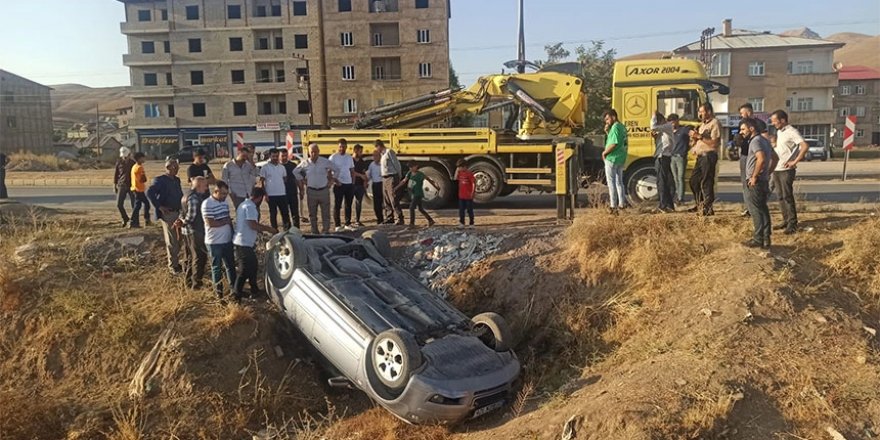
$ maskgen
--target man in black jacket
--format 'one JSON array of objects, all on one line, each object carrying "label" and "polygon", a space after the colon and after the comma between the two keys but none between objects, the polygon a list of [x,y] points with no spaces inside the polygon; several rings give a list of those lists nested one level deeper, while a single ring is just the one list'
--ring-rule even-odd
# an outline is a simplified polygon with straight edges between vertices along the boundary
[{"label": "man in black jacket", "polygon": [[285,148],[279,148],[280,158],[280,163],[284,166],[286,173],[285,185],[286,197],[290,214],[290,218],[292,225],[299,229],[300,227],[300,216],[299,205],[300,201],[298,194],[297,180],[294,171],[298,165],[289,160],[289,151]]},{"label": "man in black jacket", "polygon": [[157,219],[161,221],[168,260],[168,265],[172,274],[176,275],[182,273],[182,269],[179,258],[180,244],[179,230],[173,226],[179,217],[182,206],[183,193],[180,180],[177,176],[179,169],[179,165],[176,159],[169,158],[165,164],[166,173],[155,178],[146,193],[151,203],[155,208]]},{"label": "man in black jacket", "polygon": [[122,227],[127,227],[129,223],[130,219],[124,205],[126,200],[128,199],[133,210],[135,199],[134,193],[131,190],[131,170],[135,163],[131,156],[131,152],[129,148],[125,147],[120,147],[120,156],[117,160],[115,167],[114,180],[114,188],[117,198],[116,202],[118,210],[122,219]]}]

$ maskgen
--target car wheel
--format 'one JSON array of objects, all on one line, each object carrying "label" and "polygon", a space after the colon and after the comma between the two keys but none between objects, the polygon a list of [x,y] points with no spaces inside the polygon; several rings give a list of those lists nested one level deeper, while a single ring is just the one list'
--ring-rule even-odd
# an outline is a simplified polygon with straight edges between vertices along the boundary
[{"label": "car wheel", "polygon": [[472,317],[472,330],[477,337],[489,347],[498,352],[505,352],[511,349],[512,336],[509,327],[503,317],[496,313],[492,312],[486,312]]},{"label": "car wheel", "polygon": [[272,284],[275,288],[282,289],[289,284],[293,276],[295,269],[306,265],[307,261],[307,251],[304,238],[298,235],[287,233],[267,254],[267,275]]},{"label": "car wheel", "polygon": [[371,347],[370,358],[374,372],[384,386],[388,388],[392,393],[397,393],[403,390],[413,372],[421,366],[422,362],[420,349],[412,334],[404,330],[395,328],[382,332],[376,336]]},{"label": "car wheel", "polygon": [[368,231],[363,234],[362,238],[373,245],[382,257],[389,258],[391,255],[391,246],[387,235],[382,231]]}]

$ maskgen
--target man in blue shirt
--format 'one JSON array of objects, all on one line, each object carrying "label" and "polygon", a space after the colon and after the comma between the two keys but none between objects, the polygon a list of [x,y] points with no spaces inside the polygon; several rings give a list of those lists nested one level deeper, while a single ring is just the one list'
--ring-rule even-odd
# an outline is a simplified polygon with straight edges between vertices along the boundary
[{"label": "man in blue shirt", "polygon": [[162,226],[168,261],[168,267],[173,275],[182,274],[182,269],[179,259],[180,243],[179,230],[173,226],[180,216],[183,194],[180,180],[177,176],[179,169],[179,165],[177,159],[169,158],[165,164],[166,173],[155,178],[146,193],[147,197],[155,208],[156,215]]},{"label": "man in blue shirt", "polygon": [[771,226],[769,208],[767,203],[769,192],[769,183],[771,170],[775,168],[778,158],[769,141],[761,135],[758,126],[752,118],[742,120],[740,126],[741,134],[749,144],[748,152],[746,159],[745,174],[748,178],[747,183],[748,189],[745,200],[754,225],[754,233],[752,239],[744,243],[748,247],[766,249],[770,247]]}]

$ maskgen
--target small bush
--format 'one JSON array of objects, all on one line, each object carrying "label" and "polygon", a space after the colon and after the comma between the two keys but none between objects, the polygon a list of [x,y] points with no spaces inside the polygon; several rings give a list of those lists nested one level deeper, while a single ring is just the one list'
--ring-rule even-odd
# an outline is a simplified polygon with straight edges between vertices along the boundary
[{"label": "small bush", "polygon": [[62,159],[53,155],[39,155],[27,152],[21,152],[19,153],[14,153],[9,156],[10,164],[6,167],[10,171],[62,171],[77,170],[81,168],[80,164],[76,161]]}]

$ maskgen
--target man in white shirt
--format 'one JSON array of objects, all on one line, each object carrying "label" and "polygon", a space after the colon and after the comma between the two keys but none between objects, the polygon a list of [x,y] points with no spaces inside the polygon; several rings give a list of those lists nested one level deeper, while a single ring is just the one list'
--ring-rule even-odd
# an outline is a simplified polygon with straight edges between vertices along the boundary
[{"label": "man in white shirt", "polygon": [[255,183],[258,176],[258,171],[251,158],[250,151],[246,148],[241,148],[236,157],[225,164],[222,169],[222,180],[228,184],[230,188],[230,194],[233,204],[236,208],[246,199],[250,196],[248,193]]},{"label": "man in white shirt", "polygon": [[384,222],[383,208],[384,210],[383,189],[383,182],[381,164],[381,155],[378,150],[374,150],[372,157],[372,161],[369,165],[367,174],[370,183],[373,203],[374,212],[377,220],[377,224],[383,224]]},{"label": "man in white shirt", "polygon": [[383,181],[383,191],[385,210],[385,216],[386,224],[391,224],[395,223],[395,214],[397,217],[397,225],[404,225],[404,221],[403,212],[400,204],[403,192],[396,189],[401,179],[402,169],[394,151],[386,147],[382,140],[375,140],[375,149],[380,152],[381,156],[380,162]]},{"label": "man in white shirt", "polygon": [[[331,155],[329,159],[335,166],[338,171],[336,178],[337,182],[333,189],[334,195],[334,220],[336,228],[336,232],[356,230],[351,226],[352,206],[354,195],[354,161],[351,155],[347,154],[347,141],[343,138],[338,140],[338,148],[337,152]],[[344,204],[345,212],[345,222],[344,227],[341,222],[341,210]]]},{"label": "man in white shirt", "polygon": [[277,233],[277,229],[272,227],[260,224],[257,204],[262,202],[266,195],[265,190],[259,187],[255,187],[250,192],[250,198],[242,202],[236,210],[236,226],[233,241],[237,272],[233,294],[236,302],[240,302],[243,296],[244,283],[249,281],[251,298],[257,297],[260,291],[257,284],[258,264],[255,248],[257,237],[260,232]]},{"label": "man in white shirt", "polygon": [[230,292],[236,277],[234,260],[232,220],[228,204],[226,200],[229,192],[228,185],[222,181],[217,181],[211,196],[202,203],[202,214],[205,225],[205,240],[211,259],[211,278],[216,293],[221,304],[225,304],[223,282],[223,266],[225,266],[228,284]]},{"label": "man in white shirt", "polygon": [[294,172],[298,176],[300,188],[299,195],[301,199],[304,194],[308,194],[308,209],[312,234],[318,234],[317,219],[319,206],[321,210],[322,226],[321,233],[328,234],[330,229],[330,203],[329,188],[336,181],[334,176],[339,175],[339,171],[331,161],[320,156],[320,147],[313,142],[309,147],[309,157],[298,165]]},{"label": "man in white shirt", "polygon": [[263,180],[264,187],[267,194],[270,217],[269,219],[272,227],[277,229],[278,225],[277,220],[277,215],[280,209],[283,227],[286,230],[291,227],[289,203],[286,196],[287,190],[285,183],[287,178],[287,171],[283,164],[279,162],[279,151],[273,148],[269,150],[270,157],[270,161],[260,169],[260,175]]},{"label": "man in white shirt", "polygon": [[658,211],[664,213],[675,212],[673,193],[674,195],[675,185],[672,174],[671,160],[673,147],[673,126],[671,122],[667,122],[666,118],[659,112],[656,112],[651,121],[652,134],[655,139],[655,170],[657,174],[657,178],[659,201]]},{"label": "man in white shirt", "polygon": [[779,158],[779,162],[772,174],[774,185],[778,193],[783,219],[782,224],[775,226],[775,230],[783,230],[786,235],[794,234],[797,230],[797,215],[793,188],[796,172],[796,166],[805,156],[808,151],[808,145],[797,130],[789,124],[787,112],[777,109],[770,117],[771,124],[777,129],[775,151]]}]

